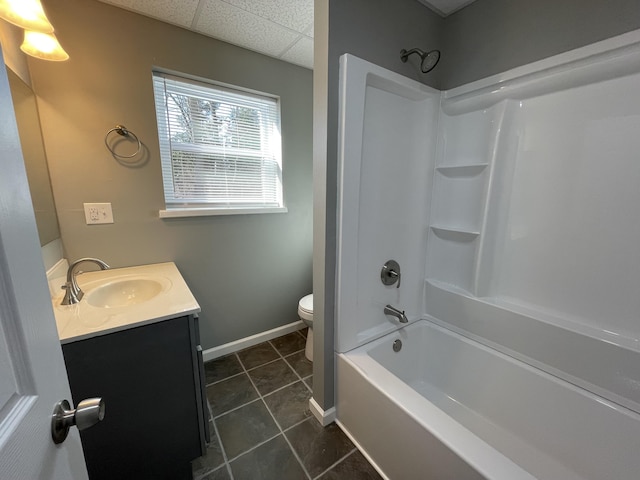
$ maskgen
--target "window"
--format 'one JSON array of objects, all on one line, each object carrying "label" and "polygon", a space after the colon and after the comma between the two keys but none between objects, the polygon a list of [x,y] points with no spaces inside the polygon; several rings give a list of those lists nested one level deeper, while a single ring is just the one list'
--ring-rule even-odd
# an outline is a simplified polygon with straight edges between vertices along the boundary
[{"label": "window", "polygon": [[159,212],[162,217],[190,215],[241,213],[261,213],[286,211],[283,202],[279,98],[220,85],[199,82],[154,71],[153,79],[159,136],[166,210]]}]

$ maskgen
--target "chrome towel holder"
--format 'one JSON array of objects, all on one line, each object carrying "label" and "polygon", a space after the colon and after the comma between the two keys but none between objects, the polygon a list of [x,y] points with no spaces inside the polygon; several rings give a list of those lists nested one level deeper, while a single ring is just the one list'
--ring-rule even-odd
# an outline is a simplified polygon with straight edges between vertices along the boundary
[{"label": "chrome towel holder", "polygon": [[[105,145],[112,155],[116,157],[126,159],[135,157],[142,150],[142,145],[139,139],[133,132],[129,130],[123,125],[119,124],[112,128],[106,133],[104,141]],[[113,148],[112,149],[108,142],[108,137],[112,132],[116,132],[119,135],[125,137],[133,137],[137,143],[137,149],[133,154],[129,155],[121,155],[116,153]]]}]

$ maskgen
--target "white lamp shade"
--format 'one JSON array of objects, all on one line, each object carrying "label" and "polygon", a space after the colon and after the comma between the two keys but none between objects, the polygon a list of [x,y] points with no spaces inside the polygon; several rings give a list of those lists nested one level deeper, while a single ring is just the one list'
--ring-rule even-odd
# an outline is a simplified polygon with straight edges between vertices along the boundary
[{"label": "white lamp shade", "polygon": [[46,33],[51,33],[55,30],[47,17],[39,0],[0,0],[0,18],[5,20],[24,29]]},{"label": "white lamp shade", "polygon": [[46,60],[55,61],[62,61],[66,60],[70,57],[62,47],[53,33],[44,33],[25,30],[23,45],[19,48],[24,52],[34,57]]}]

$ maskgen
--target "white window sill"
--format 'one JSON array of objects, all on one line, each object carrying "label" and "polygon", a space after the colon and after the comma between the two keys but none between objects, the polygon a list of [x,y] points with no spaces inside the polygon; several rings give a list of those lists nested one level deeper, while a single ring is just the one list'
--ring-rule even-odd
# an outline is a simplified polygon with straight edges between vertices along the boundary
[{"label": "white window sill", "polygon": [[197,208],[182,208],[159,210],[159,218],[169,218],[188,217],[207,216],[230,215],[255,214],[288,213],[287,207],[276,207],[272,208]]}]

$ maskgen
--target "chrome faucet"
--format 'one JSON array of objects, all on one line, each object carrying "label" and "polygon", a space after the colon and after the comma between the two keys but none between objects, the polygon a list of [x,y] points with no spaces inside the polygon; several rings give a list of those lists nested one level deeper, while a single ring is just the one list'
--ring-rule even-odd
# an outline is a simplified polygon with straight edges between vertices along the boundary
[{"label": "chrome faucet", "polygon": [[408,319],[406,316],[404,311],[401,311],[390,305],[386,305],[384,309],[384,313],[385,315],[389,315],[395,317],[402,323],[408,323]]},{"label": "chrome faucet", "polygon": [[79,303],[82,298],[84,293],[77,284],[76,275],[80,272],[76,272],[76,267],[80,264],[86,262],[92,262],[97,264],[102,271],[110,268],[108,264],[96,258],[81,258],[72,263],[69,267],[67,272],[66,283],[61,288],[66,290],[65,295],[60,305],[70,305]]}]

